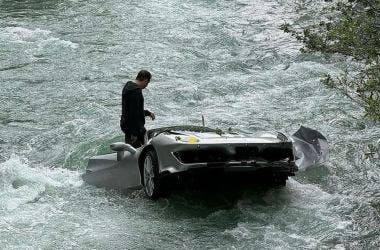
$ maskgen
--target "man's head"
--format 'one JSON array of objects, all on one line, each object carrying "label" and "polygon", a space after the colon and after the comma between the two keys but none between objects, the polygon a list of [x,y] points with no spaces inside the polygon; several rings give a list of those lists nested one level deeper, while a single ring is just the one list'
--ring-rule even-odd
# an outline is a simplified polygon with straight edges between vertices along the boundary
[{"label": "man's head", "polygon": [[138,82],[141,88],[146,88],[151,79],[151,73],[149,71],[145,70],[140,70],[137,75],[136,78],[136,79]]}]

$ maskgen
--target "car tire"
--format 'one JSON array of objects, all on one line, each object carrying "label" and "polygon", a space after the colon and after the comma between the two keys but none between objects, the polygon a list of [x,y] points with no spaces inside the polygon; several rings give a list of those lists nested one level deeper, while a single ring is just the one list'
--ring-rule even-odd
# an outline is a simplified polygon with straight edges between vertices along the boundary
[{"label": "car tire", "polygon": [[143,166],[143,181],[144,191],[148,198],[155,200],[161,197],[162,195],[162,187],[159,176],[159,168],[158,159],[155,151],[151,150],[146,153],[144,157]]}]

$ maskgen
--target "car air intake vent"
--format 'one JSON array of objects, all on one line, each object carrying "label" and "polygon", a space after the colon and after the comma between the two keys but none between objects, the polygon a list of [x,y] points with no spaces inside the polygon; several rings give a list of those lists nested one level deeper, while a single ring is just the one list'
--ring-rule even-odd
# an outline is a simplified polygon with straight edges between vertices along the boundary
[{"label": "car air intake vent", "polygon": [[186,164],[197,163],[217,163],[234,161],[238,162],[257,161],[263,161],[268,162],[293,160],[293,153],[292,148],[280,147],[267,147],[261,148],[257,146],[237,146],[234,151],[229,151],[222,148],[216,149],[205,149],[187,150],[174,152],[174,156],[181,162]]},{"label": "car air intake vent", "polygon": [[181,162],[186,164],[189,163],[202,163],[209,162],[207,163],[218,162],[225,162],[229,161],[229,157],[227,152],[224,151],[226,150],[220,149],[201,149],[197,150],[190,150],[174,152],[174,156]]},{"label": "car air intake vent", "polygon": [[289,160],[293,160],[293,152],[292,148],[283,148],[269,147],[264,149],[259,153],[259,157],[265,160],[270,162],[274,161],[278,161],[287,159]]},{"label": "car air intake vent", "polygon": [[248,146],[244,147],[242,146],[240,147],[236,147],[235,149],[235,153],[232,157],[233,160],[238,161],[268,161],[266,162],[281,161],[286,159],[290,160],[293,160],[293,152],[291,148],[273,147],[262,148],[261,150],[256,146]]},{"label": "car air intake vent", "polygon": [[259,148],[256,146],[249,146],[247,147],[236,147],[234,156],[232,158],[236,161],[249,161],[257,159],[257,155],[259,154]]}]

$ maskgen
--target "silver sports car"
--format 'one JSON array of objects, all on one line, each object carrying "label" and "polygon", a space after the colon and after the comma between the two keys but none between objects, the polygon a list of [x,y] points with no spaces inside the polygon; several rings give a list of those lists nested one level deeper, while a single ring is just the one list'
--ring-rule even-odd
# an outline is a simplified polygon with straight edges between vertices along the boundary
[{"label": "silver sports car", "polygon": [[152,199],[156,199],[169,191],[183,187],[225,186],[238,187],[262,184],[267,185],[284,186],[289,176],[293,176],[301,164],[295,164],[301,160],[306,164],[311,165],[327,160],[327,147],[326,138],[316,131],[303,127],[295,134],[309,136],[308,141],[300,136],[289,139],[283,134],[278,132],[272,133],[265,133],[258,136],[250,136],[242,133],[224,132],[218,129],[196,126],[175,126],[155,129],[148,131],[145,144],[139,148],[134,148],[130,145],[122,142],[113,143],[109,146],[115,153],[96,156],[89,159],[88,167],[82,177],[87,183],[102,187],[121,189],[137,189],[143,187],[147,196]]}]

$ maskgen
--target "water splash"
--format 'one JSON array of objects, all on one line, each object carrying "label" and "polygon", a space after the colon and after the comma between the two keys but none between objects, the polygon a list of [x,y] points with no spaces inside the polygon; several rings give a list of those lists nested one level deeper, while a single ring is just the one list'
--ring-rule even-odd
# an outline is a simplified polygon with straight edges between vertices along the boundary
[{"label": "water splash", "polygon": [[12,154],[11,158],[0,164],[0,211],[11,211],[16,209],[20,206],[27,203],[36,201],[43,196],[44,192],[50,188],[61,188],[65,186],[77,186],[81,185],[81,181],[78,179],[78,175],[77,173],[62,169],[53,169],[37,167],[31,167],[26,159]]}]

